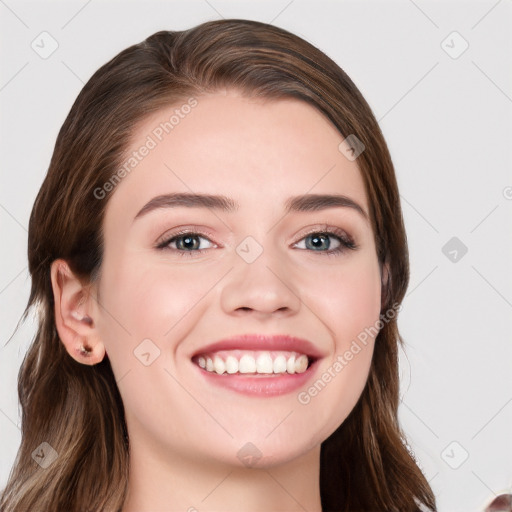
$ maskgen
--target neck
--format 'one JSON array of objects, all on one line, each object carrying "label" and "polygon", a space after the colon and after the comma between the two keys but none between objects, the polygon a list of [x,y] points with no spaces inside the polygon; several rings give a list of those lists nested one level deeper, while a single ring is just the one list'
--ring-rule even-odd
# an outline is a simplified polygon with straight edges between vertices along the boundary
[{"label": "neck", "polygon": [[220,462],[216,463],[207,463],[203,460],[185,460],[173,456],[171,460],[166,460],[158,453],[152,452],[148,447],[135,444],[130,446],[130,472],[127,497],[121,512],[169,512],[173,511],[190,512],[215,511],[230,512],[268,512],[269,510],[321,512],[319,480],[320,468],[320,446],[291,461],[271,467],[242,467]]}]

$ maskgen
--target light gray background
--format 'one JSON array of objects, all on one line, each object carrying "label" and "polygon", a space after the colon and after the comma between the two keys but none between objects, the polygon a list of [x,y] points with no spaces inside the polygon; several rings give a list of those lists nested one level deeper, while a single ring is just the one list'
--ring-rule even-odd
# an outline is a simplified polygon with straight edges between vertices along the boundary
[{"label": "light gray background", "polygon": [[[103,1],[27,2],[0,0],[1,67],[0,88],[1,122],[0,198],[1,262],[0,287],[0,450],[0,487],[4,486],[20,441],[16,380],[19,366],[34,332],[33,321],[21,326],[7,346],[28,299],[30,285],[26,256],[27,225],[32,205],[44,177],[58,131],[80,89],[97,68],[120,51],[159,30],[182,30],[216,18],[245,18],[274,23],[307,39],[332,57],[351,76],[372,107],[386,137],[396,166],[410,248],[411,282],[399,323],[407,348],[401,356],[402,400],[400,418],[411,447],[437,495],[440,512],[480,511],[495,494],[512,490],[512,351],[510,340],[512,301],[511,244],[512,182],[512,72],[511,0],[470,2],[396,1],[320,1],[230,2],[217,0],[142,2]],[[59,43],[56,51],[44,60],[30,45],[45,30]],[[465,256],[458,247],[441,250],[454,235],[469,249]],[[459,57],[466,40],[470,47]]]}]

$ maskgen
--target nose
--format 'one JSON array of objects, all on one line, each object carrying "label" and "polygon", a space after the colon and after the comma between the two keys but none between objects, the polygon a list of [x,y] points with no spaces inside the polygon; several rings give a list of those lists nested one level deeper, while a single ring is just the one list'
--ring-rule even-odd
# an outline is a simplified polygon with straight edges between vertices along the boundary
[{"label": "nose", "polygon": [[297,313],[302,305],[297,288],[297,283],[290,268],[285,266],[284,256],[265,249],[259,257],[251,263],[245,261],[236,254],[234,262],[235,268],[228,274],[227,279],[221,293],[221,307],[227,314],[247,314],[251,312],[262,315],[277,314],[286,316]]}]

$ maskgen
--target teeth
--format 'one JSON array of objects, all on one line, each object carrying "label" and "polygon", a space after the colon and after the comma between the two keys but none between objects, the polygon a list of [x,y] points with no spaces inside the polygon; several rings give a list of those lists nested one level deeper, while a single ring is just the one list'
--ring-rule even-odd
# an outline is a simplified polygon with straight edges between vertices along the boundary
[{"label": "teeth", "polygon": [[307,368],[308,364],[308,360],[307,356],[303,355],[301,355],[295,362],[295,371],[298,373],[303,373]]},{"label": "teeth", "polygon": [[274,359],[273,366],[273,373],[282,373],[286,372],[287,366],[287,361],[284,355],[279,355]]},{"label": "teeth", "polygon": [[257,373],[263,373],[268,374],[273,373],[273,362],[271,357],[268,352],[262,352],[258,357],[256,361],[256,369]]},{"label": "teeth", "polygon": [[197,364],[202,368],[209,372],[214,372],[220,375],[225,373],[230,374],[281,374],[285,373],[292,374],[305,372],[309,362],[308,357],[304,354],[290,353],[288,352],[282,353],[263,351],[257,351],[241,354],[241,351],[233,351],[232,354],[226,355],[225,351],[222,355],[216,354],[211,356],[207,355],[202,355],[197,358]]},{"label": "teeth", "polygon": [[294,374],[295,372],[295,357],[293,354],[287,361],[287,372],[290,374]]},{"label": "teeth", "polygon": [[238,369],[239,373],[254,373],[257,371],[256,362],[253,357],[252,357],[248,355],[243,355],[239,362],[239,367]]},{"label": "teeth", "polygon": [[229,355],[226,359],[226,370],[228,374],[238,373],[239,369],[239,364],[238,360],[234,357]]},{"label": "teeth", "polygon": [[223,374],[225,371],[225,364],[223,360],[218,356],[215,356],[213,363],[215,371],[218,374]]}]

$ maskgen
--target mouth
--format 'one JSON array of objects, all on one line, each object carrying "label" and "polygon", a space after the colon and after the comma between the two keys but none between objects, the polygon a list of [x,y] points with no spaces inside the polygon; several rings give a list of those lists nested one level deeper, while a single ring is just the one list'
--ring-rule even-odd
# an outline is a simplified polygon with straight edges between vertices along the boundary
[{"label": "mouth", "polygon": [[201,368],[207,372],[214,373],[218,375],[265,375],[302,374],[318,359],[313,356],[294,351],[232,350],[222,350],[222,351],[203,353],[194,357],[192,361]]},{"label": "mouth", "polygon": [[199,349],[191,358],[192,362],[208,384],[216,385],[235,392],[251,395],[272,396],[290,393],[307,384],[317,372],[320,361],[324,356],[315,345],[306,340],[285,335],[266,336],[262,335],[242,335],[214,343]]}]

